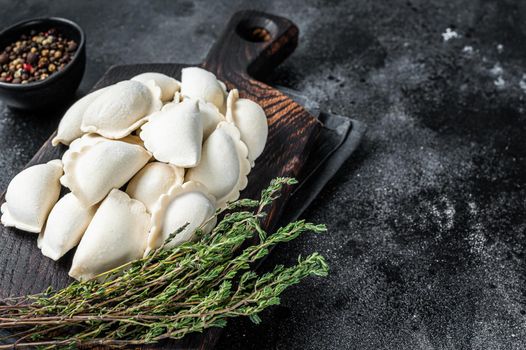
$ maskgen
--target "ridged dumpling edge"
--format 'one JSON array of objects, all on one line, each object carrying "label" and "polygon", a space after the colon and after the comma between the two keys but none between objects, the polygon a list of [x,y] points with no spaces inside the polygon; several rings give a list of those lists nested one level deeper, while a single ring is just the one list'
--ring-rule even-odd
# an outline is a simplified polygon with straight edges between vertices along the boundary
[{"label": "ridged dumpling edge", "polygon": [[240,137],[240,131],[234,124],[227,122],[220,122],[217,127],[217,129],[221,128],[225,130],[235,143],[239,162],[239,177],[236,186],[225,196],[219,199],[217,205],[220,209],[226,207],[227,203],[238,199],[242,190],[245,189],[248,184],[248,175],[252,169],[250,161],[248,159],[248,148]]},{"label": "ridged dumpling edge", "polygon": [[[240,99],[238,89],[232,89],[229,93],[227,99],[227,109],[225,115],[226,120],[236,126],[240,132],[241,139],[246,145],[248,149],[248,158],[253,168],[255,165],[255,161],[262,153],[266,145],[268,137],[268,121],[264,110],[261,105],[254,101],[249,99]],[[249,108],[254,108],[258,111],[250,110],[250,130],[246,130],[247,124],[242,122],[243,118],[237,120],[233,112],[241,112],[235,109],[237,101],[243,104],[240,108],[245,107],[245,114],[248,103]],[[257,130],[257,134],[253,134],[254,130]],[[243,132],[248,132],[248,134],[243,135]],[[263,117],[261,118],[253,119],[256,117]]]}]

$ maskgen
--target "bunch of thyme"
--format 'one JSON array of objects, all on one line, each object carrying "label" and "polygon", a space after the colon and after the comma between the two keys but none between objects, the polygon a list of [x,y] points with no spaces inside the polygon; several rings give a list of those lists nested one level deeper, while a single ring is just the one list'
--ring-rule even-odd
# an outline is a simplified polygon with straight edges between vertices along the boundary
[{"label": "bunch of thyme", "polygon": [[[63,289],[56,291],[50,289],[40,294],[4,300],[0,306],[0,329],[8,330],[10,335],[0,338],[1,348],[37,346],[41,348],[72,348],[97,345],[114,346],[135,345],[158,342],[164,339],[179,339],[191,332],[201,332],[208,327],[224,327],[229,317],[247,316],[256,323],[260,322],[259,313],[266,308],[280,303],[279,295],[288,287],[311,275],[324,276],[328,273],[328,267],[323,257],[316,253],[304,258],[299,257],[297,265],[291,267],[277,266],[270,272],[260,275],[254,273],[254,263],[268,254],[270,249],[277,244],[289,241],[306,232],[326,232],[325,226],[299,221],[291,223],[269,235],[263,230],[261,223],[267,208],[278,197],[283,186],[297,183],[291,178],[276,178],[263,193],[259,201],[244,199],[231,203],[223,214],[223,218],[211,233],[204,234],[198,230],[199,239],[170,249],[159,248],[147,256],[99,276],[96,280],[85,282],[75,282]],[[258,235],[257,244],[247,245],[246,241]],[[166,245],[182,228],[167,238]]]}]

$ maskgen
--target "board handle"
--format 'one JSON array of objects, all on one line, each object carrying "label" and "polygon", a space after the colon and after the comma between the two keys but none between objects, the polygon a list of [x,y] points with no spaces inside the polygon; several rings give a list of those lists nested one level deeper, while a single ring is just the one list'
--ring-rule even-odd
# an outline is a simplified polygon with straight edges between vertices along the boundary
[{"label": "board handle", "polygon": [[234,13],[226,28],[210,50],[202,66],[206,69],[215,73],[220,79],[225,78],[226,73],[244,76],[260,77],[270,72],[293,52],[297,46],[299,33],[298,27],[288,19],[278,16],[262,12],[250,10],[246,10]]}]

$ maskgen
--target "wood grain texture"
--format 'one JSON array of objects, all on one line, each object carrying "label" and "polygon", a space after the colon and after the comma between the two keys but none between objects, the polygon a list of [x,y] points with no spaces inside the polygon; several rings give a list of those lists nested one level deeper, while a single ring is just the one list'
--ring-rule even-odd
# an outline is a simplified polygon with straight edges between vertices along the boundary
[{"label": "wood grain texture", "polygon": [[[243,11],[235,14],[201,66],[213,72],[231,88],[237,88],[241,96],[258,102],[266,112],[269,124],[269,135],[266,147],[249,176],[249,184],[246,190],[242,192],[242,197],[257,197],[273,178],[280,176],[298,177],[308,156],[311,142],[318,134],[320,123],[299,105],[279,91],[254,79],[252,75],[263,75],[288,56],[296,47],[298,36],[298,28],[286,19],[254,11]],[[0,226],[0,297],[20,295],[40,292],[49,286],[59,289],[72,281],[67,275],[73,253],[69,253],[57,263],[42,256],[36,245],[36,235]],[[142,64],[138,65],[114,66],[108,70],[93,89],[97,89],[132,77],[142,72],[155,71],[179,78],[181,69],[190,65],[178,64]],[[167,342],[154,346],[143,346],[148,349],[159,348],[171,349],[180,348],[190,348],[209,349],[213,347],[219,336],[221,330],[213,329],[200,334],[191,335],[177,342]],[[52,147],[50,142],[52,135],[28,164],[28,166],[42,163],[61,157],[66,147]],[[264,225],[270,230],[274,227],[287,200],[290,189],[272,207]],[[272,38],[262,42],[253,42],[243,39],[243,35],[249,36],[255,27],[265,27]],[[0,201],[4,201],[3,194]]]}]

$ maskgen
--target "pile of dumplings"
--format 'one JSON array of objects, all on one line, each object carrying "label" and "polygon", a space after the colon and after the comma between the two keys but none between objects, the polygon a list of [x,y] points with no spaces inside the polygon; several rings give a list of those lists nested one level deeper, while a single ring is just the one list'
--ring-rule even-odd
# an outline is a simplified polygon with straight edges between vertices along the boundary
[{"label": "pile of dumplings", "polygon": [[[267,118],[261,106],[251,100],[239,98],[238,90],[227,91],[226,86],[211,73],[201,68],[191,67],[182,70],[181,82],[161,73],[145,73],[88,94],[70,107],[61,120],[53,145],[63,144],[69,146],[62,158],[29,167],[15,176],[9,185],[1,208],[3,225],[39,234],[37,243],[43,255],[56,261],[77,245],[69,275],[78,280],[87,280],[139,258],[160,247],[170,234],[187,225],[166,247],[172,247],[195,238],[195,230],[211,231],[216,224],[215,211],[239,197],[239,193],[247,186],[247,177],[266,144],[268,132]],[[60,198],[61,184],[70,191]]]}]

